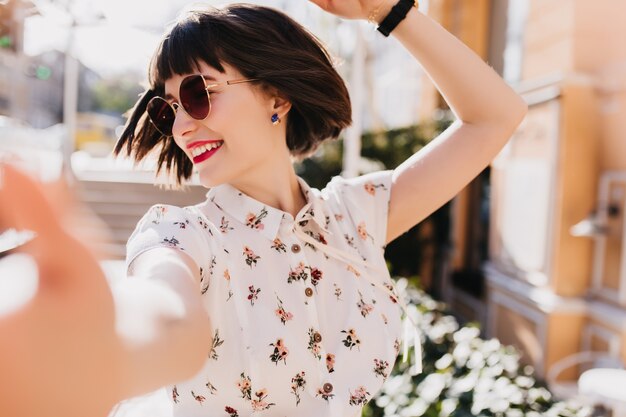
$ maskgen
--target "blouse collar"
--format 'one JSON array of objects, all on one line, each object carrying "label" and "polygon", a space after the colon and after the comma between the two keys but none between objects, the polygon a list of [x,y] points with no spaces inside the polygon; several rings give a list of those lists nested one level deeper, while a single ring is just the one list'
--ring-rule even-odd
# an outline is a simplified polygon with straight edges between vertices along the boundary
[{"label": "blouse collar", "polygon": [[283,219],[304,226],[309,220],[313,220],[322,230],[326,230],[326,218],[324,213],[321,194],[319,190],[312,188],[301,178],[297,177],[299,184],[307,203],[298,213],[295,219],[288,213],[263,203],[247,195],[229,184],[222,184],[209,190],[206,195],[208,200],[214,204],[219,209],[232,217],[245,226],[256,230],[268,239],[273,240],[277,237],[280,226]]}]

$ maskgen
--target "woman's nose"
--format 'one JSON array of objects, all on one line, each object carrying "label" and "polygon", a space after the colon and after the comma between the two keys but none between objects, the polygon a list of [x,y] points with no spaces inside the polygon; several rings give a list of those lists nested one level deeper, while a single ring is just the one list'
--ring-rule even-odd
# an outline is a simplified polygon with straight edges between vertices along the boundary
[{"label": "woman's nose", "polygon": [[197,127],[198,121],[190,116],[181,106],[177,105],[176,110],[174,121],[172,127],[172,132],[173,136],[183,136],[189,132],[194,131]]}]

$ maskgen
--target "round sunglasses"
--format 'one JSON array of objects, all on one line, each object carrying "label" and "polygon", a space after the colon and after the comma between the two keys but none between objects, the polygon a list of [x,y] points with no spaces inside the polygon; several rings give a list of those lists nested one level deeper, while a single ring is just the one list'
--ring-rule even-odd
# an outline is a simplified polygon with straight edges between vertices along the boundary
[{"label": "round sunglasses", "polygon": [[172,136],[172,129],[175,119],[177,110],[181,105],[185,112],[191,117],[197,120],[203,120],[210,114],[211,108],[211,102],[209,89],[225,84],[230,85],[256,81],[258,79],[241,79],[231,80],[219,83],[207,84],[203,75],[198,74],[185,77],[182,81],[179,88],[179,97],[180,103],[175,103],[171,104],[163,98],[158,96],[154,97],[148,102],[147,111],[150,121],[160,133],[166,136]]}]

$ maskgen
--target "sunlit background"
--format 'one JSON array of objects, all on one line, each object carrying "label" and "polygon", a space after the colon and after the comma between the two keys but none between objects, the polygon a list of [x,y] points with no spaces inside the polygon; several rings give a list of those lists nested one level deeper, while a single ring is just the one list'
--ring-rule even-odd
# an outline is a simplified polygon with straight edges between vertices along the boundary
[{"label": "sunlit background", "polygon": [[[427,293],[413,293],[412,302],[423,307],[425,374],[414,379],[397,368],[381,394],[365,409],[366,416],[399,415],[491,415],[495,416],[588,415],[595,404],[595,415],[626,416],[625,378],[626,342],[626,225],[623,214],[626,197],[626,19],[626,2],[619,0],[433,0],[420,2],[420,9],[466,43],[525,98],[530,108],[527,118],[491,165],[447,204],[387,248],[386,255],[393,275]],[[77,232],[94,245],[111,279],[122,279],[126,240],[148,207],[158,202],[186,206],[203,200],[206,190],[193,181],[184,193],[154,186],[169,179],[155,177],[153,160],[135,167],[128,161],[109,157],[125,121],[124,115],[144,89],[148,62],[164,30],[184,8],[193,6],[188,1],[108,0],[0,0],[0,151],[47,182],[64,177],[81,206],[76,216]],[[452,121],[445,101],[416,62],[391,38],[384,38],[368,23],[339,20],[304,0],[248,0],[285,11],[321,38],[335,57],[352,95],[354,125],[296,169],[314,187],[322,188],[332,175],[352,176],[379,169],[391,169],[425,145]],[[154,406],[164,399],[157,394],[152,400],[117,410],[119,416],[159,415]],[[0,235],[0,257],[24,238],[14,231]],[[445,301],[455,317],[429,297]],[[52,195],[61,196],[64,190],[50,187]]]}]

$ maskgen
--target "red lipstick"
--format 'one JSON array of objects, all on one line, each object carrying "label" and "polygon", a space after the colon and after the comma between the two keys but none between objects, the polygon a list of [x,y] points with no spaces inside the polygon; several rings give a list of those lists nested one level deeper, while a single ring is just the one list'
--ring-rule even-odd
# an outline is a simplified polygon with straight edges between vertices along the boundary
[{"label": "red lipstick", "polygon": [[188,149],[191,150],[200,146],[214,144],[219,143],[219,146],[213,148],[206,151],[199,155],[192,157],[193,163],[197,164],[206,160],[216,153],[220,148],[224,141],[216,140],[211,140],[209,141],[198,141],[190,143],[187,146]]}]

